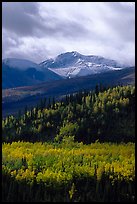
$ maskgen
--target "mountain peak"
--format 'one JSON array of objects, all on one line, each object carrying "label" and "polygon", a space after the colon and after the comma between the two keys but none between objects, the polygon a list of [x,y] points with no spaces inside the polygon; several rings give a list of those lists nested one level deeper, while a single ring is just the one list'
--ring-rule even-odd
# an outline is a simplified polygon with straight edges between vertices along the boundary
[{"label": "mountain peak", "polygon": [[44,64],[42,64],[43,67],[49,69],[55,73],[65,78],[71,78],[76,77],[89,75],[94,74],[98,74],[104,72],[118,70],[119,70],[125,67],[122,66],[117,62],[115,60],[107,59],[101,56],[91,55],[83,55],[79,53],[76,51],[73,51],[69,52],[63,53],[59,55],[54,59],[45,61]]},{"label": "mountain peak", "polygon": [[80,53],[76,51],[71,51],[73,52],[67,52],[70,53],[74,56],[82,55]]},{"label": "mountain peak", "polygon": [[[124,66],[123,66],[114,60],[105,58],[101,56],[93,55],[83,55],[76,51],[73,51],[69,52],[63,53],[54,58],[55,59],[51,59],[53,58],[47,59],[39,64],[37,64],[28,60],[19,59],[13,58],[8,58],[2,61],[8,66],[12,68],[20,69],[21,70],[25,70],[29,68],[34,68],[38,71],[42,72],[46,75],[56,75],[48,78],[71,78],[96,74],[99,74],[105,72],[112,71],[116,71],[124,68]],[[33,69],[29,70],[29,74],[33,71],[31,70]]]},{"label": "mountain peak", "polygon": [[61,57],[71,57],[69,56],[73,57],[77,57],[82,55],[76,51],[70,51],[72,52],[68,52],[62,53],[55,58],[57,59]]}]

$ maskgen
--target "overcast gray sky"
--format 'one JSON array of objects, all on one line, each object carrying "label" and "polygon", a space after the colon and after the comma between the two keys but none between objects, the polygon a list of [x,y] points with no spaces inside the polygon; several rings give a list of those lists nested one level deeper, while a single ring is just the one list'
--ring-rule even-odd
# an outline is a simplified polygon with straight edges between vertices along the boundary
[{"label": "overcast gray sky", "polygon": [[38,63],[48,58],[55,57],[61,53],[69,51],[76,51],[86,55],[98,55],[117,60],[117,61],[128,64],[133,65],[135,64],[135,2],[2,2],[2,57],[4,58],[11,57],[28,59]]}]

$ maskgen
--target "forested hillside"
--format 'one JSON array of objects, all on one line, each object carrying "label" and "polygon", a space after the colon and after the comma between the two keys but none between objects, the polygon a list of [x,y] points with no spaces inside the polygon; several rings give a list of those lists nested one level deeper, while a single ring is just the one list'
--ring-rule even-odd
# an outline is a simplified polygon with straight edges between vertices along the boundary
[{"label": "forested hillside", "polygon": [[85,91],[70,95],[66,95],[60,102],[55,102],[54,98],[49,98],[42,100],[40,104],[30,110],[25,109],[24,113],[19,112],[17,117],[9,116],[2,121],[2,201],[7,202],[73,202],[135,202],[135,108],[135,86],[130,85],[126,86],[118,86],[111,88],[106,88],[97,85],[95,91]]},{"label": "forested hillside", "polygon": [[31,109],[31,111],[27,111],[27,106],[23,116],[19,111],[18,117],[9,116],[2,121],[2,142],[23,141],[29,141],[33,142],[38,141],[53,141],[60,142],[63,138],[68,137],[73,137],[75,141],[83,142],[87,144],[98,140],[101,142],[107,141],[116,142],[122,142],[134,141],[135,137],[135,86],[127,85],[129,86],[118,86],[111,88],[106,89],[100,86],[96,86],[95,91],[85,91],[77,93],[78,94],[67,95],[65,99],[60,102],[55,103],[54,99],[46,99],[40,102],[42,103],[36,107]]}]

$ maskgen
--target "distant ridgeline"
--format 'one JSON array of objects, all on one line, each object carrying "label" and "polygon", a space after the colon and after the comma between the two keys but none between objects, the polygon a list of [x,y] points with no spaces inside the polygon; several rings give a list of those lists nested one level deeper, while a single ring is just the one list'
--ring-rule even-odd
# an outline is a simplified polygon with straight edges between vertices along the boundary
[{"label": "distant ridgeline", "polygon": [[117,142],[127,142],[131,141],[134,142],[135,138],[135,86],[129,85],[127,86],[117,86],[113,88],[108,88],[106,89],[102,87],[96,86],[95,91],[86,91],[80,92],[76,94],[68,95],[63,100],[59,102],[55,102],[54,100],[43,100],[40,105],[28,111],[27,108],[24,114],[19,113],[17,118],[9,116],[2,121],[2,142],[23,141],[28,141],[32,142],[41,141],[54,141],[59,142],[68,137],[72,137],[76,141],[82,142],[87,144],[98,140],[102,142],[106,141]]}]

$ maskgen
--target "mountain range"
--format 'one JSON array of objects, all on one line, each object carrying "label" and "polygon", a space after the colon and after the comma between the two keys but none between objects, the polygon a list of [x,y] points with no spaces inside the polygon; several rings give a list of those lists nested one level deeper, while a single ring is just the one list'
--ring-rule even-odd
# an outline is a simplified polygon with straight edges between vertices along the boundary
[{"label": "mountain range", "polygon": [[98,56],[91,55],[89,56],[81,55],[80,53],[73,51],[74,52],[69,52],[58,55],[55,59],[48,59],[38,64],[28,60],[11,58],[5,59],[2,62],[2,113],[3,117],[10,114],[17,114],[18,110],[23,110],[26,105],[29,107],[35,106],[41,99],[45,98],[53,97],[57,100],[59,100],[67,94],[73,93],[77,92],[81,90],[93,90],[97,84],[101,84],[105,86],[125,85],[130,84],[135,84],[135,67],[129,67],[125,65],[119,64],[118,62]]},{"label": "mountain range", "polygon": [[114,60],[108,59],[98,56],[92,55],[86,56],[74,51],[71,52],[67,52],[59,55],[54,59],[48,59],[38,64],[35,63],[31,61],[23,59],[10,58],[4,59],[2,61],[2,87],[3,89],[8,88],[20,87],[25,86],[35,85],[44,82],[50,82],[50,81],[74,78],[86,76],[96,74],[104,73],[110,71],[117,71],[127,67],[126,66],[119,63]]}]

